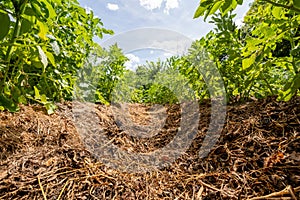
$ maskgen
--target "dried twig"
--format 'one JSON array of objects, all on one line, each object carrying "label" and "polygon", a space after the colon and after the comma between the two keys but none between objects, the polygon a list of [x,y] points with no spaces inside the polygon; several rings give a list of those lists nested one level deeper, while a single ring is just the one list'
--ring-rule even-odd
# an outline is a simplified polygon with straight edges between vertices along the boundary
[{"label": "dried twig", "polygon": [[47,198],[42,185],[40,179],[38,175],[37,179],[38,177],[38,182],[43,196],[44,200],[47,200]]},{"label": "dried twig", "polygon": [[297,200],[296,196],[295,195],[291,186],[290,185],[288,186],[282,190],[281,191],[272,193],[268,195],[257,197],[255,197],[248,200],[262,200],[269,199],[275,197],[281,197],[285,195],[289,194],[291,195],[293,200]]}]

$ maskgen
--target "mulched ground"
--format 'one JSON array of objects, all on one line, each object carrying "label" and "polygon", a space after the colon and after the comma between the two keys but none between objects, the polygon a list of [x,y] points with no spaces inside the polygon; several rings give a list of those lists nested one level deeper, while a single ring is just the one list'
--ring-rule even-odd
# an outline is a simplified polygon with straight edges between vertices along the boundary
[{"label": "mulched ground", "polygon": [[[133,152],[146,152],[161,148],[170,142],[178,130],[181,118],[180,105],[167,105],[151,110],[149,106],[134,104],[128,106],[130,118],[136,124],[129,129],[139,131],[139,125],[146,127],[142,131],[149,133],[152,137],[139,137],[126,134],[126,118],[120,113],[107,106],[97,105],[94,114],[98,116],[98,127],[92,127],[80,135],[74,124],[76,120],[76,112],[72,111],[73,103],[67,103],[60,105],[56,113],[52,115],[47,115],[42,107],[36,105],[22,106],[20,112],[13,114],[6,112],[0,112],[0,199],[131,199],[260,199],[300,199],[300,97],[296,97],[288,102],[277,102],[274,97],[262,100],[254,100],[241,104],[228,105],[226,122],[218,141],[205,159],[197,157],[210,121],[210,103],[204,103],[200,105],[201,115],[197,135],[189,149],[170,166],[165,167],[159,170],[142,173],[130,173],[111,168],[99,161],[99,155],[94,155],[97,150],[97,141],[90,138],[97,138],[99,134],[105,134],[116,147]],[[162,129],[158,134],[151,135],[150,128],[155,123],[156,129]],[[98,134],[97,130],[103,131]]]}]

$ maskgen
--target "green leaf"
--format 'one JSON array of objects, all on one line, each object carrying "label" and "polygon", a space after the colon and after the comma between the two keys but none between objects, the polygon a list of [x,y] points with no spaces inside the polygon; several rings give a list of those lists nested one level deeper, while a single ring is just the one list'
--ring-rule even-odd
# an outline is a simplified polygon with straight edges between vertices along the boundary
[{"label": "green leaf", "polygon": [[47,113],[50,115],[54,113],[56,108],[58,107],[54,104],[52,103],[46,103],[45,106],[47,110]]},{"label": "green leaf", "polygon": [[203,7],[200,5],[197,9],[195,13],[193,19],[194,17],[194,19],[199,17],[203,15],[207,8],[208,7]]},{"label": "green leaf", "polygon": [[17,101],[19,96],[21,95],[21,91],[18,87],[14,86],[16,87],[13,87],[12,92],[12,96],[15,101]]},{"label": "green leaf", "polygon": [[240,6],[241,5],[243,4],[243,0],[237,0],[237,2]]},{"label": "green leaf", "polygon": [[48,26],[46,24],[39,21],[38,20],[37,24],[39,27],[39,31],[38,36],[43,40],[47,40],[48,38],[47,39],[46,35],[48,31]]},{"label": "green leaf", "polygon": [[28,2],[32,3],[31,4],[31,7],[34,12],[36,17],[41,18],[39,17],[43,17],[43,15],[40,7],[41,7],[40,3],[38,1],[34,0]]},{"label": "green leaf", "polygon": [[35,11],[31,8],[31,5],[27,5],[24,13],[25,14],[29,16],[35,16],[36,15]]},{"label": "green leaf", "polygon": [[221,7],[222,14],[224,15],[225,14],[231,9],[233,1],[236,1],[234,0],[225,0],[225,1]]},{"label": "green leaf", "polygon": [[207,8],[211,6],[214,2],[213,0],[201,0],[200,4],[197,9],[194,15],[194,18],[197,18],[203,15],[207,9]]},{"label": "green leaf", "polygon": [[300,9],[300,1],[298,0],[293,0],[293,4],[296,8]]},{"label": "green leaf", "polygon": [[10,28],[10,19],[7,13],[5,14],[6,13],[1,13],[0,11],[0,24],[1,28],[0,33],[0,40],[3,40],[8,33]]},{"label": "green leaf", "polygon": [[47,57],[50,62],[53,66],[56,66],[55,59],[52,53],[51,53],[47,51],[46,54]]},{"label": "green leaf", "polygon": [[41,101],[43,104],[47,103],[47,98],[45,94],[42,94],[41,97]]},{"label": "green leaf", "polygon": [[10,112],[17,112],[19,109],[18,105],[11,99],[4,95],[5,94],[0,94],[0,106],[6,109]]},{"label": "green leaf", "polygon": [[283,89],[284,90],[279,93],[279,98],[277,99],[287,101],[291,99],[297,92],[300,88],[300,73],[299,73],[295,75],[293,79],[287,82]]},{"label": "green leaf", "polygon": [[33,23],[26,19],[23,19],[22,22],[21,27],[20,34],[23,34],[28,32],[32,29]]},{"label": "green leaf", "polygon": [[35,86],[34,85],[35,99],[40,100],[41,99],[39,91],[37,87]]},{"label": "green leaf", "polygon": [[235,88],[233,92],[231,93],[235,96],[237,95],[241,92],[239,92],[239,88]]},{"label": "green leaf", "polygon": [[205,18],[209,15],[210,15],[216,12],[221,6],[222,3],[223,5],[223,1],[219,1],[217,2],[213,5],[208,13],[208,15],[207,13]]},{"label": "green leaf", "polygon": [[87,18],[86,10],[83,8],[79,6],[74,6],[76,9],[76,11],[81,17],[86,18]]},{"label": "green leaf", "polygon": [[45,9],[48,13],[47,12],[48,16],[45,17],[49,18],[53,18],[56,17],[56,13],[52,6],[48,1],[49,0],[40,0],[41,3],[44,4],[46,9]]},{"label": "green leaf", "polygon": [[101,103],[107,105],[109,105],[109,102],[105,100],[106,99],[102,96],[101,92],[97,91],[95,93],[96,98],[96,102]]},{"label": "green leaf", "polygon": [[43,68],[43,64],[39,61],[37,61],[33,60],[32,62],[31,60],[32,65],[37,68]]},{"label": "green leaf", "polygon": [[288,101],[289,100],[293,97],[293,94],[290,88],[289,90],[281,92],[279,95],[279,96],[278,100]]},{"label": "green leaf", "polygon": [[[231,7],[230,9],[232,10],[236,9],[236,8],[238,4],[236,0],[232,0]],[[236,16],[235,14],[234,17]]]},{"label": "green leaf", "polygon": [[296,74],[292,81],[291,87],[294,92],[300,88],[300,73],[299,73],[297,74]]},{"label": "green leaf", "polygon": [[300,55],[300,45],[297,46],[293,49],[291,50],[290,54],[295,57],[298,55]]},{"label": "green leaf", "polygon": [[283,10],[282,7],[273,7],[272,11],[272,15],[277,19],[281,19],[281,14]]},{"label": "green leaf", "polygon": [[61,4],[62,6],[62,1],[60,0],[52,0],[52,2],[53,2],[60,6]]},{"label": "green leaf", "polygon": [[243,70],[247,69],[248,68],[253,64],[254,64],[254,63],[256,59],[256,55],[254,54],[252,54],[251,57],[244,59],[243,58],[242,65]]},{"label": "green leaf", "polygon": [[8,95],[9,97],[11,95],[11,91],[9,82],[6,82],[3,89],[4,94]]},{"label": "green leaf", "polygon": [[203,7],[208,7],[212,5],[213,4],[215,3],[213,2],[217,0],[200,0],[200,5]]},{"label": "green leaf", "polygon": [[20,103],[27,104],[27,100],[26,97],[24,97],[23,95],[18,97],[18,102]]}]

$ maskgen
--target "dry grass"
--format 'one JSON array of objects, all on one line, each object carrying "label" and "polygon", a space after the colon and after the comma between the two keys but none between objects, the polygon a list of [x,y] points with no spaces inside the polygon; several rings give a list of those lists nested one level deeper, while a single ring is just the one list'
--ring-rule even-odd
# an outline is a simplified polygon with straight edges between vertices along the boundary
[{"label": "dry grass", "polygon": [[[5,112],[0,112],[0,199],[99,199],[228,199],[300,199],[300,98],[295,98],[288,102],[277,102],[272,98],[228,106],[226,123],[219,140],[207,157],[200,160],[197,156],[208,126],[210,113],[210,104],[200,104],[201,114],[197,136],[187,152],[178,159],[170,166],[157,171],[141,173],[126,173],[108,167],[99,161],[93,153],[96,144],[89,144],[94,148],[86,148],[74,125],[71,103],[62,105],[56,114],[48,116],[40,106],[22,106],[21,112],[13,114]],[[180,105],[166,106],[166,121],[160,133],[150,138],[138,138],[130,136],[120,129],[110,107],[96,105],[96,113],[100,120],[98,125],[112,142],[121,148],[130,149],[134,152],[145,152],[159,148],[172,140],[180,122]],[[160,124],[158,117],[153,122],[146,106],[133,104],[130,108],[131,117],[136,123],[145,125],[153,123]],[[118,118],[121,122],[126,119]]]}]

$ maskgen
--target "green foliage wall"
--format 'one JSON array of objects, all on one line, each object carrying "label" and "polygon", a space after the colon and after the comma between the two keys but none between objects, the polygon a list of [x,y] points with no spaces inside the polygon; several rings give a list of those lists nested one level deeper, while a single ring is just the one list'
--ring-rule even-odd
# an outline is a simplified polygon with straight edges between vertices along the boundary
[{"label": "green foliage wall", "polygon": [[188,80],[179,70],[178,66],[179,66],[180,57],[171,57],[164,61],[159,60],[156,62],[148,62],[144,64],[137,67],[136,71],[127,70],[122,78],[117,85],[115,89],[114,96],[114,100],[117,101],[129,102],[144,103],[169,104],[182,102],[183,101],[187,101],[197,98]]},{"label": "green foliage wall", "polygon": [[49,112],[53,112],[54,104],[51,102],[63,99],[71,99],[78,69],[82,68],[89,54],[96,51],[101,47],[93,41],[93,37],[97,36],[101,38],[103,33],[113,33],[103,28],[101,20],[95,17],[92,12],[87,13],[85,9],[80,6],[77,0],[11,0],[11,1],[0,1],[0,26],[3,28],[0,35],[0,91],[0,110],[5,108],[11,111],[17,111],[19,103],[26,103],[30,100],[44,104]]},{"label": "green foliage wall", "polygon": [[112,45],[108,50],[104,49],[100,49],[96,52],[88,57],[83,67],[77,72],[78,79],[76,80],[75,89],[74,99],[104,104],[110,104],[111,101],[113,101],[113,94],[120,79],[124,76],[125,70],[124,64],[128,60],[123,54],[121,49],[116,45]]},{"label": "green foliage wall", "polygon": [[241,28],[237,28],[232,21],[234,15],[230,14],[230,11],[235,9],[238,5],[243,3],[243,0],[201,0],[194,17],[204,16],[204,19],[218,11],[220,12],[211,17],[212,21],[216,26],[216,30],[210,33],[204,38],[197,42],[201,47],[205,47],[218,67],[223,77],[227,94],[230,98],[235,96],[239,96],[245,98],[252,96],[259,97],[263,97],[271,95],[278,95],[280,100],[288,100],[299,92],[300,84],[299,30],[300,24],[300,7],[298,1],[282,1],[258,0],[253,3],[244,20],[245,25]]},{"label": "green foliage wall", "polygon": [[[300,85],[300,60],[299,53],[300,19],[298,7],[295,1],[289,4],[284,1],[277,1],[277,3],[269,1],[255,1],[246,15],[243,27],[237,27],[234,22],[235,15],[232,11],[238,4],[242,4],[244,1],[228,0],[202,0],[195,14],[195,17],[204,16],[204,19],[211,15],[209,23],[215,24],[215,29],[199,40],[194,41],[187,54],[174,60],[170,66],[165,64],[169,62],[152,62],[145,66],[140,66],[135,73],[136,82],[131,86],[137,88],[133,96],[134,101],[141,102],[174,102],[178,102],[178,96],[172,87],[181,80],[180,75],[184,77],[186,81],[178,85],[187,85],[194,92],[196,99],[214,98],[221,94],[223,84],[226,91],[227,101],[238,99],[246,99],[251,97],[262,98],[269,96],[278,96],[278,100],[288,100],[298,93]],[[171,79],[168,73],[170,69],[174,70],[176,74]],[[151,82],[154,80],[163,80],[160,82]],[[183,86],[178,88],[183,91]],[[218,74],[215,69],[220,73],[220,77]],[[162,87],[164,83],[166,87]]]},{"label": "green foliage wall", "polygon": [[[0,2],[0,110],[6,109],[13,112],[18,110],[18,104],[23,103],[37,102],[43,104],[51,114],[54,110],[56,101],[78,99],[107,104],[113,101],[124,101],[144,103],[177,103],[184,100],[211,98],[221,94],[223,80],[228,102],[237,97],[244,99],[251,97],[261,98],[272,95],[277,95],[280,100],[288,100],[299,92],[300,84],[300,6],[298,0],[255,0],[246,16],[242,27],[237,27],[234,23],[235,15],[231,13],[237,6],[243,4],[243,0],[201,0],[195,14],[195,18],[202,16],[215,25],[215,29],[199,40],[195,41],[190,48],[188,53],[180,57],[173,57],[165,61],[149,62],[144,65],[139,66],[135,72],[125,69],[124,63],[128,60],[116,44],[107,49],[103,49],[93,41],[94,36],[102,38],[103,34],[112,34],[113,31],[104,29],[101,20],[80,6],[77,0],[9,0]],[[213,85],[213,95],[208,85]],[[215,68],[221,76],[217,76]]]}]

